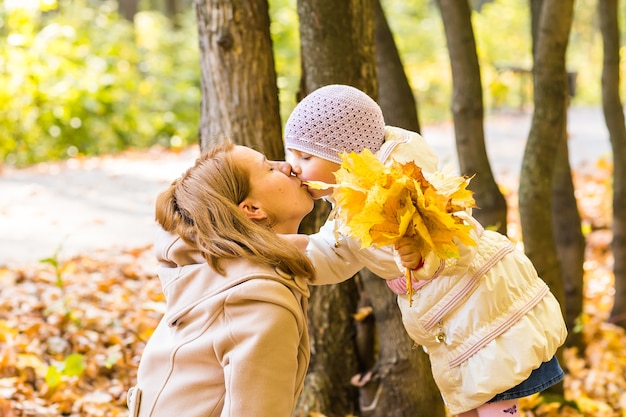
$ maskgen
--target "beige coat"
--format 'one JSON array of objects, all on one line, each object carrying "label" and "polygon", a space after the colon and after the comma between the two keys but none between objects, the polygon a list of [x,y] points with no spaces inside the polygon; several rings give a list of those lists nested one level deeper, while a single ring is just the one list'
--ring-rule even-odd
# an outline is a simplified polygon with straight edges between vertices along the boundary
[{"label": "beige coat", "polygon": [[219,417],[291,417],[302,389],[310,355],[306,316],[306,304],[309,292],[305,281],[284,276],[271,269],[240,260],[225,263],[226,276],[221,276],[211,269],[199,253],[176,236],[160,231],[155,245],[160,264],[159,275],[167,301],[166,312],[146,346],[140,361],[136,386],[129,391],[128,400],[131,416],[142,417]]}]

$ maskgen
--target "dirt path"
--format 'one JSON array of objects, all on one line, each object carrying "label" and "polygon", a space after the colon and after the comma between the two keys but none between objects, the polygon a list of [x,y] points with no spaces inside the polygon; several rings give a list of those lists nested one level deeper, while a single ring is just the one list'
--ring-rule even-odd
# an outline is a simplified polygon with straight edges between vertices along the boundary
[{"label": "dirt path", "polygon": [[[153,233],[153,207],[156,194],[194,162],[199,152],[195,147],[176,153],[154,148],[144,152],[126,152],[120,155],[69,161],[55,164],[43,164],[23,170],[5,169],[0,175],[0,265],[16,266],[36,262],[40,259],[52,256],[60,248],[59,256],[63,258],[91,251],[130,248],[151,245]],[[525,113],[489,116],[485,125],[486,147],[497,181],[515,182],[520,168],[525,142],[530,126],[530,114]],[[574,169],[591,169],[598,158],[609,156],[610,146],[601,110],[596,108],[573,108],[569,114],[570,160]],[[453,125],[445,124],[424,127],[423,135],[439,154],[442,164],[456,165]]]}]

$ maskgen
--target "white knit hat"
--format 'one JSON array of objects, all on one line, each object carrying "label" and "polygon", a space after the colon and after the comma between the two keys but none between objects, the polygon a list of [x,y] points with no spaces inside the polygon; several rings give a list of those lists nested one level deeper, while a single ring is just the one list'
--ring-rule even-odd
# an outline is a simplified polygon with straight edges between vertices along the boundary
[{"label": "white knit hat", "polygon": [[316,90],[304,98],[295,108],[291,114],[285,126],[285,144],[287,149],[298,150],[337,163],[341,163],[340,155],[345,152],[359,152],[368,147],[374,154],[378,151],[384,142],[385,132],[385,124],[382,111],[376,102],[365,93],[353,87],[345,85],[327,85]]}]

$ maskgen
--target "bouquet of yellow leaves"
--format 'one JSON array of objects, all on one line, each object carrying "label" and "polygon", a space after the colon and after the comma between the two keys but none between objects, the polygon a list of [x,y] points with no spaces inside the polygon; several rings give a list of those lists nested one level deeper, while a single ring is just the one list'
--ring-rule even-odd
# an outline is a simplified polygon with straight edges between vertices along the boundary
[{"label": "bouquet of yellow leaves", "polygon": [[[336,215],[341,222],[341,232],[359,239],[362,247],[393,245],[402,237],[415,237],[422,258],[432,251],[437,256],[442,259],[459,257],[458,243],[469,245],[477,244],[469,234],[473,228],[453,213],[475,207],[475,201],[470,190],[465,189],[469,182],[468,178],[435,173],[429,176],[431,182],[425,178],[420,167],[412,162],[402,164],[392,160],[389,165],[382,164],[370,150],[366,149],[360,153],[343,154],[341,166],[335,174],[337,184],[333,185],[311,182],[307,184],[314,188],[334,187],[333,196],[338,208]],[[407,286],[411,295],[410,274],[407,270]]]}]

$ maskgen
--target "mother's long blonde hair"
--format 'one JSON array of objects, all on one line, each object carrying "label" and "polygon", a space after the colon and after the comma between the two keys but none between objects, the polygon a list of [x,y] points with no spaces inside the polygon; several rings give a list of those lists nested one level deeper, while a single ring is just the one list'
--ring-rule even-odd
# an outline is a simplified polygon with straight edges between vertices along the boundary
[{"label": "mother's long blonde hair", "polygon": [[219,263],[220,259],[246,258],[253,262],[274,267],[290,275],[305,277],[312,281],[315,271],[309,259],[294,246],[284,241],[272,230],[268,227],[250,220],[240,209],[238,205],[247,197],[250,191],[250,173],[246,167],[234,160],[232,153],[235,145],[231,142],[225,141],[202,153],[193,166],[158,196],[156,204],[156,220],[165,230],[177,234],[190,244],[198,248],[212,268],[223,274],[224,272]]}]

